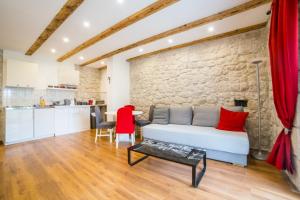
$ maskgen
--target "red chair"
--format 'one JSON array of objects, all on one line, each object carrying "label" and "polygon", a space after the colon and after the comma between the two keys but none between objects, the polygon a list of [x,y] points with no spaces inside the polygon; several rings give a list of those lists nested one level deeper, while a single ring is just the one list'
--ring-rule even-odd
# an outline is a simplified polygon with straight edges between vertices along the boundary
[{"label": "red chair", "polygon": [[131,110],[135,110],[135,106],[131,105],[126,105],[123,107],[127,107],[133,109]]},{"label": "red chair", "polygon": [[135,128],[134,119],[132,113],[132,109],[129,107],[123,107],[119,109],[118,109],[117,113],[116,132],[116,148],[118,148],[119,139],[119,135],[122,134],[128,134],[130,137],[131,135],[131,141],[132,145],[134,145],[135,139]]},{"label": "red chair", "polygon": [[[132,109],[133,112],[135,110],[135,106],[133,105],[125,105],[124,107]],[[135,116],[131,116],[133,117],[134,124],[135,122]]]}]

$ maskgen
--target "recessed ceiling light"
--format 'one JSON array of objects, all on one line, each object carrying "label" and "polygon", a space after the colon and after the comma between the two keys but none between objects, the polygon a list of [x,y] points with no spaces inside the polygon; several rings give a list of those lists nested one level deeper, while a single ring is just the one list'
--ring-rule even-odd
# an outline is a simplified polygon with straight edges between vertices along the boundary
[{"label": "recessed ceiling light", "polygon": [[143,49],[141,48],[137,51],[142,52],[143,52]]},{"label": "recessed ceiling light", "polygon": [[103,61],[101,61],[101,64],[104,65],[106,63]]},{"label": "recessed ceiling light", "polygon": [[52,53],[56,53],[56,49],[52,48],[51,51]]},{"label": "recessed ceiling light", "polygon": [[125,1],[123,0],[117,0],[118,3],[121,4]]},{"label": "recessed ceiling light", "polygon": [[69,38],[68,37],[64,37],[63,40],[63,42],[68,43],[69,42]]},{"label": "recessed ceiling light", "polygon": [[208,29],[209,32],[213,32],[214,31],[214,27],[212,26],[211,25]]},{"label": "recessed ceiling light", "polygon": [[173,43],[173,40],[172,39],[168,39],[168,43],[171,43],[169,44]]},{"label": "recessed ceiling light", "polygon": [[89,21],[85,21],[84,20],[83,25],[85,28],[89,28],[90,26],[90,22]]},{"label": "recessed ceiling light", "polygon": [[80,60],[84,60],[84,57],[82,56],[79,57]]}]

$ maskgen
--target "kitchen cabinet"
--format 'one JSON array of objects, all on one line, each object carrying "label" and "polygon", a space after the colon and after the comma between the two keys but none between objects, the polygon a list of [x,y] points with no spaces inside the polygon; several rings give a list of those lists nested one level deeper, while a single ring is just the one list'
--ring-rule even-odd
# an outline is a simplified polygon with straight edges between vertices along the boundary
[{"label": "kitchen cabinet", "polygon": [[55,131],[54,124],[55,126],[54,108],[43,108],[41,109],[34,109],[34,138],[36,139],[54,136]]},{"label": "kitchen cabinet", "polygon": [[5,108],[4,115],[4,141],[5,145],[10,144],[31,140],[54,136],[80,132],[85,131],[90,129],[90,106],[84,105],[80,106],[57,106],[54,108],[44,108],[22,107]]},{"label": "kitchen cabinet", "polygon": [[75,133],[87,130],[91,129],[90,128],[90,107],[88,106],[58,106],[56,107],[55,108],[55,135],[61,135],[71,133]]},{"label": "kitchen cabinet", "polygon": [[83,107],[79,106],[81,107],[72,107],[74,108],[70,110],[70,132],[78,132],[90,129],[90,107],[88,106]]},{"label": "kitchen cabinet", "polygon": [[5,144],[9,144],[30,140],[32,140],[34,136],[33,123],[33,108],[20,108],[18,109],[6,109],[5,112],[5,134],[4,138],[5,140]]},{"label": "kitchen cabinet", "polygon": [[79,84],[79,71],[75,69],[73,68],[75,67],[69,68],[71,67],[60,67],[58,71],[58,83],[61,84],[80,85]]},{"label": "kitchen cabinet", "polygon": [[70,133],[70,109],[68,107],[62,106],[60,107],[55,107],[55,127],[54,125],[55,131],[55,135],[61,135],[65,134]]},{"label": "kitchen cabinet", "polygon": [[3,82],[4,86],[9,87],[22,87],[35,88],[37,85],[38,73],[39,69],[38,68],[38,64],[34,63],[15,60],[10,59],[6,59],[4,63],[4,68],[3,72],[4,72]]}]

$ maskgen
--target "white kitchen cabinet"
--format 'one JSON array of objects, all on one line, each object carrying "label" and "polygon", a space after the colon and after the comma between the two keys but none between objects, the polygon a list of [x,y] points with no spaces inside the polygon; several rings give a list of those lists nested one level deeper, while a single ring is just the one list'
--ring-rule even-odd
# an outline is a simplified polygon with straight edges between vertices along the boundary
[{"label": "white kitchen cabinet", "polygon": [[55,135],[61,135],[71,133],[75,133],[87,130],[91,129],[90,128],[90,107],[88,106],[58,106],[56,107],[55,108]]},{"label": "white kitchen cabinet", "polygon": [[55,110],[55,126],[54,124],[55,131],[55,135],[61,135],[70,133],[70,109],[67,107],[63,106],[61,107],[56,107]]},{"label": "white kitchen cabinet", "polygon": [[32,140],[34,136],[33,125],[33,108],[23,108],[21,109],[6,109],[5,112],[5,144],[9,144],[14,143],[30,140]]},{"label": "white kitchen cabinet", "polygon": [[34,138],[36,139],[54,136],[55,130],[55,125],[54,108],[45,108],[41,109],[34,109]]},{"label": "white kitchen cabinet", "polygon": [[6,108],[4,115],[5,120],[4,129],[4,144],[11,144],[31,140],[54,136],[55,135],[61,135],[73,133],[76,133],[90,129],[90,106],[58,106],[54,108],[43,108],[41,109],[29,107],[17,108]]},{"label": "white kitchen cabinet", "polygon": [[80,107],[74,107],[70,109],[70,132],[77,132],[84,131],[90,129],[90,107],[86,106],[87,107],[83,107],[79,106]]},{"label": "white kitchen cabinet", "polygon": [[79,71],[77,70],[72,66],[72,67],[67,66],[63,66],[59,68],[58,73],[58,83],[60,84],[64,84],[79,85]]},{"label": "white kitchen cabinet", "polygon": [[38,74],[39,70],[38,68],[38,64],[34,63],[15,60],[9,59],[7,59],[4,63],[4,76],[3,78],[4,86],[11,87],[24,87],[35,88],[37,85]]}]

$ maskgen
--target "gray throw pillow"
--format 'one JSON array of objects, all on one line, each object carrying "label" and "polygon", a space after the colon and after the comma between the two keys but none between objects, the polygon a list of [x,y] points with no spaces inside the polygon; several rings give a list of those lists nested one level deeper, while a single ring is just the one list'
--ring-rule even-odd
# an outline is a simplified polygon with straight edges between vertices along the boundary
[{"label": "gray throw pillow", "polygon": [[220,109],[219,107],[207,106],[196,106],[198,107],[194,107],[194,114],[193,121],[192,125],[195,126],[214,127],[216,127],[219,121]]},{"label": "gray throw pillow", "polygon": [[154,108],[153,111],[153,118],[152,123],[155,124],[168,124],[169,122],[169,108],[163,107],[159,108]]},{"label": "gray throw pillow", "polygon": [[188,106],[190,107],[171,107],[170,110],[170,124],[187,125],[191,125],[192,121],[192,107]]},{"label": "gray throw pillow", "polygon": [[[218,106],[212,107],[214,106],[198,106],[194,108],[194,112],[193,121],[192,125],[196,126],[215,127],[218,125],[220,116],[220,107]],[[225,109],[235,112],[243,112],[243,107],[239,106],[224,106]]]}]

